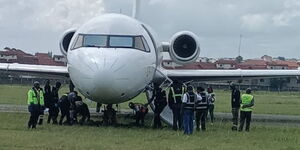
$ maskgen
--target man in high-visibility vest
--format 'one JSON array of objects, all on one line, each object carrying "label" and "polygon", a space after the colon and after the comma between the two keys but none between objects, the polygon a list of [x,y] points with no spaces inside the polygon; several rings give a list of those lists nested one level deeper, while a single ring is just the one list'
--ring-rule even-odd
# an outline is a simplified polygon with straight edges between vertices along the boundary
[{"label": "man in high-visibility vest", "polygon": [[240,117],[241,115],[240,122],[239,131],[242,131],[243,129],[243,127],[246,119],[246,129],[245,129],[248,133],[250,129],[250,127],[251,117],[254,104],[254,97],[255,96],[251,95],[251,89],[248,88],[246,91],[246,94],[243,94],[241,98],[241,102]]},{"label": "man in high-visibility vest", "polygon": [[168,98],[168,102],[169,106],[173,113],[173,130],[181,129],[182,125],[182,117],[183,117],[181,112],[182,98],[183,93],[184,95],[184,90],[183,85],[176,81],[175,80],[171,87],[169,93]]},{"label": "man in high-visibility vest", "polygon": [[194,94],[193,87],[189,85],[187,88],[187,92],[183,95],[182,101],[183,115],[183,122],[184,134],[192,134],[193,132],[194,124],[193,126],[194,115],[195,105],[197,102],[202,100],[201,96],[195,93]]},{"label": "man in high-visibility vest", "polygon": [[44,95],[43,91],[40,87],[40,86],[39,82],[35,81],[34,84],[34,85],[28,92],[28,97],[27,101],[28,105],[28,109],[31,115],[30,114],[30,118],[28,122],[28,129],[32,128],[35,129],[36,127],[37,122],[40,114],[41,109],[44,107]]},{"label": "man in high-visibility vest", "polygon": [[201,97],[201,99],[200,101],[196,101],[195,107],[196,111],[196,130],[199,131],[200,131],[200,123],[201,125],[201,130],[204,131],[206,130],[206,115],[208,107],[208,97],[207,93],[206,93],[204,88],[200,87],[197,87],[197,93],[195,93]]}]

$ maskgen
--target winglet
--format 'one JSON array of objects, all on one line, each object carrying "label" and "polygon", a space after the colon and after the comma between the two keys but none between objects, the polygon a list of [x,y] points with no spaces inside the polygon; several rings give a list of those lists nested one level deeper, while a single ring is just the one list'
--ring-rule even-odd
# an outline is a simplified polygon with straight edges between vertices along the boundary
[{"label": "winglet", "polygon": [[138,19],[140,10],[140,0],[134,0],[133,4],[132,17]]}]

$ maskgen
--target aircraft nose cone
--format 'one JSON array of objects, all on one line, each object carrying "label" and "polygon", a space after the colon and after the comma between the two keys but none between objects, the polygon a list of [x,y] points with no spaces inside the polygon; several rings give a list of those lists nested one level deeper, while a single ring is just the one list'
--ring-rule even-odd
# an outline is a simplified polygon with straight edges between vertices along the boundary
[{"label": "aircraft nose cone", "polygon": [[[106,62],[105,66],[102,65],[104,64],[97,64],[99,65],[98,69],[94,75],[94,82],[95,88],[93,92],[93,97],[101,98],[101,101],[103,101],[106,103],[116,103],[125,98],[126,96],[126,89],[121,85],[128,85],[128,83],[129,79],[119,80],[120,76],[122,76],[118,70],[114,68],[112,63],[116,61],[112,61],[110,62]],[[102,68],[99,67],[102,66]]]}]

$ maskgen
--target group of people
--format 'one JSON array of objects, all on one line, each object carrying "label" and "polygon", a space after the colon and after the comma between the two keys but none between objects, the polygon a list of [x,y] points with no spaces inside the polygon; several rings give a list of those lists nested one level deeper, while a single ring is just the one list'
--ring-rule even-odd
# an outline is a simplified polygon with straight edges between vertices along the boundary
[{"label": "group of people", "polygon": [[[232,91],[231,96],[232,115],[233,116],[232,121],[232,130],[234,131],[238,130],[239,131],[243,131],[244,125],[246,121],[246,124],[245,131],[249,132],[250,130],[250,125],[251,119],[254,103],[254,96],[252,95],[252,91],[250,88],[246,89],[246,93],[241,96],[240,91],[237,89],[235,84],[231,84],[230,86]],[[238,126],[239,116],[240,113],[240,126]]]},{"label": "group of people", "polygon": [[[177,116],[173,114],[173,116],[178,118],[178,120],[182,118],[183,118],[183,124],[182,126],[184,130],[184,134],[192,134],[194,126],[193,122],[195,117],[196,129],[198,131],[200,131],[200,129],[205,132],[206,128],[206,120],[208,113],[210,114],[211,124],[213,124],[214,120],[214,103],[216,100],[215,93],[214,95],[213,90],[210,86],[205,92],[205,89],[201,87],[197,87],[195,93],[194,91],[194,87],[190,85],[188,86],[187,87],[186,92],[182,95],[180,112]],[[173,129],[175,130],[182,127],[179,125],[180,120],[177,124],[173,124]],[[171,108],[173,112],[178,110],[173,110],[179,108],[175,107],[169,107]],[[173,92],[176,94],[176,91]]]},{"label": "group of people", "polygon": [[[174,82],[169,90],[168,101],[166,95],[166,91],[156,86],[154,93],[154,103],[155,107],[154,112],[154,128],[161,128],[160,118],[160,114],[163,110],[166,105],[168,105],[172,111],[173,115],[173,129],[176,130],[183,129],[185,134],[192,134],[194,127],[194,119],[196,124],[196,131],[201,131],[199,130],[206,131],[206,119],[208,118],[208,114],[210,115],[210,119],[211,125],[213,125],[214,119],[214,112],[216,97],[211,86],[206,90],[202,87],[197,87],[195,90],[194,87],[190,85],[184,88],[183,84],[178,82]],[[231,84],[232,95],[231,99],[232,111],[232,130],[237,131],[243,131],[245,122],[246,124],[245,131],[250,131],[250,125],[252,112],[254,104],[254,98],[251,90],[249,87],[246,91],[246,93],[241,95],[239,91],[234,84]],[[241,124],[238,126],[239,119]]]},{"label": "group of people", "polygon": [[[28,128],[32,128],[35,129],[37,124],[42,125],[43,123],[43,118],[45,110],[48,110],[49,115],[48,116],[47,123],[50,123],[62,125],[64,124],[71,125],[77,122],[77,115],[81,115],[83,117],[79,121],[80,124],[82,124],[90,119],[90,113],[87,104],[84,103],[81,98],[76,91],[72,91],[68,93],[64,94],[59,98],[59,94],[58,93],[61,86],[61,82],[56,82],[55,86],[51,87],[50,80],[46,80],[44,89],[40,87],[40,83],[37,81],[35,81],[33,86],[28,92],[27,97],[28,109],[30,113],[30,117],[28,123]],[[61,111],[61,115],[59,121],[57,121],[59,113]],[[64,121],[65,116],[66,120]]]},{"label": "group of people", "polygon": [[194,113],[196,120],[196,128],[199,132],[200,128],[204,131],[206,130],[206,119],[210,113],[211,125],[214,121],[214,103],[216,100],[215,93],[214,95],[213,90],[210,86],[205,92],[205,89],[201,87],[197,87],[196,93],[193,87],[188,85],[186,89],[181,83],[175,81],[171,86],[169,91],[168,98],[167,97],[166,91],[161,89],[158,85],[154,85],[154,89],[153,97],[155,109],[154,110],[154,123],[153,128],[161,128],[160,115],[164,108],[168,105],[172,111],[173,115],[173,130],[177,130],[184,129],[184,134],[191,134],[193,131],[193,127]]},{"label": "group of people", "polygon": [[[166,106],[168,105],[172,111],[173,115],[173,130],[184,130],[184,134],[192,134],[194,127],[194,119],[195,121],[197,131],[206,131],[206,122],[209,113],[211,125],[213,125],[214,119],[214,105],[216,98],[212,88],[210,87],[206,90],[200,86],[195,89],[190,85],[184,87],[182,83],[174,82],[171,86],[168,93],[168,99],[166,90],[164,90],[158,85],[154,83],[154,89],[152,99],[145,105],[137,103],[129,103],[129,107],[135,111],[136,125],[143,126],[145,116],[148,112],[147,104],[148,105],[153,102],[154,106],[154,115],[153,128],[161,128],[162,124],[160,119],[160,115]],[[44,89],[41,88],[39,82],[35,81],[33,87],[28,92],[28,109],[30,113],[30,117],[28,123],[28,128],[36,128],[37,124],[43,124],[44,109],[48,109],[49,115],[46,123],[60,124],[59,125],[65,124],[70,125],[77,123],[77,116],[78,114],[82,116],[79,122],[81,124],[90,120],[90,113],[87,104],[84,103],[76,91],[72,91],[69,93],[64,94],[59,98],[58,92],[61,86],[61,82],[56,82],[55,86],[51,87],[49,80],[46,80]],[[230,85],[232,91],[231,95],[232,117],[232,130],[242,131],[246,121],[246,131],[250,130],[251,117],[254,104],[254,98],[251,94],[251,89],[247,89],[245,94],[241,95],[239,91],[234,84]],[[104,112],[104,122],[108,125],[112,125],[116,124],[116,112],[112,107],[112,105],[108,105]],[[57,121],[59,112],[62,112],[59,121]],[[240,124],[238,127],[239,115],[240,113]]]}]

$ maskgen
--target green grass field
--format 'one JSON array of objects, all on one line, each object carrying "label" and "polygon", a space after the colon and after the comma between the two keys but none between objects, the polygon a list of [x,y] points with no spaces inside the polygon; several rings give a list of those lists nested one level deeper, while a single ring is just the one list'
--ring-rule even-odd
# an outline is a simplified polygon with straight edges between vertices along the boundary
[{"label": "green grass field", "polygon": [[215,123],[214,126],[208,126],[206,132],[197,132],[190,136],[183,135],[183,133],[173,131],[168,128],[160,130],[154,130],[150,128],[122,127],[102,127],[80,126],[64,126],[50,125],[46,124],[42,126],[38,126],[37,130],[26,130],[26,124],[29,114],[7,113],[0,113],[0,149],[3,150],[85,150],[100,150],[104,149],[115,150],[212,150],[296,150],[300,149],[300,129],[291,127],[274,127],[258,125],[252,125],[251,131],[250,133],[242,132],[234,132],[230,130],[230,124],[222,122]]},{"label": "green grass field", "polygon": [[[255,100],[255,108],[254,113],[259,114],[271,114],[294,115],[300,115],[300,93],[298,92],[254,92]],[[9,104],[26,105],[26,94],[30,86],[10,85],[0,85],[0,104]],[[231,107],[230,104],[230,91],[218,90],[214,92],[216,93],[217,99],[215,106],[215,112],[230,112]],[[130,101],[146,103],[146,98],[144,94],[142,94]],[[95,107],[95,102],[89,101],[85,102],[91,107]],[[64,86],[60,91],[61,94],[68,91],[67,86]],[[128,108],[128,102],[121,104],[122,109]]]}]

